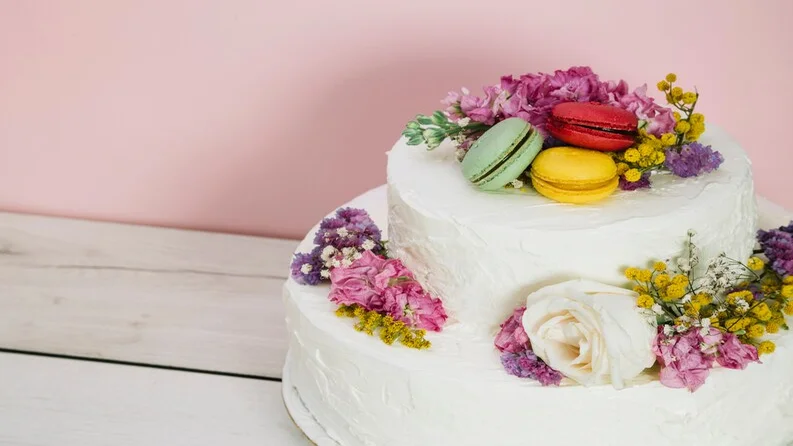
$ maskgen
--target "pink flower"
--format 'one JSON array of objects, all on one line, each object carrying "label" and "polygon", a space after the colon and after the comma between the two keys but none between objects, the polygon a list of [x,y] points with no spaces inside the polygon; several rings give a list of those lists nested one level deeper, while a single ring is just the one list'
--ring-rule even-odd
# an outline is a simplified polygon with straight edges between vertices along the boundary
[{"label": "pink flower", "polygon": [[469,94],[461,97],[460,102],[460,108],[463,113],[473,121],[493,125],[496,121],[496,116],[499,112],[506,96],[499,86],[488,86],[484,88],[485,92],[485,98],[480,98]]},{"label": "pink flower", "polygon": [[647,121],[648,124],[646,130],[650,133],[657,136],[672,131],[675,123],[671,110],[658,104],[651,98],[646,95],[647,86],[646,84],[627,94],[623,93],[624,89],[617,85],[613,90],[608,92],[609,100],[611,104],[632,112],[641,120]]},{"label": "pink flower", "polygon": [[382,309],[383,303],[382,295],[389,282],[396,267],[383,257],[374,254],[370,251],[365,251],[360,258],[354,261],[350,266],[333,268],[330,272],[331,286],[329,298],[332,302],[343,305],[359,304],[368,310],[375,310]]},{"label": "pink flower", "polygon": [[660,330],[653,344],[653,350],[661,366],[660,380],[663,385],[674,388],[687,388],[692,392],[698,389],[705,381],[713,364],[713,356],[704,353],[701,349],[702,338],[695,328],[682,334],[678,334],[668,337]]},{"label": "pink flower", "polygon": [[719,345],[718,350],[719,354],[715,360],[723,367],[733,369],[745,369],[750,362],[759,362],[759,358],[757,350],[754,346],[747,344],[741,343],[735,335],[731,333],[724,334],[724,341]]},{"label": "pink flower", "polygon": [[431,296],[415,281],[406,281],[387,288],[384,292],[384,310],[395,319],[404,322],[410,326],[438,332],[446,320],[447,316],[440,300]]},{"label": "pink flower", "polygon": [[497,335],[494,342],[497,349],[502,352],[518,353],[529,348],[529,338],[522,325],[522,318],[526,308],[524,305],[515,310],[511,316],[501,325],[501,329]]}]

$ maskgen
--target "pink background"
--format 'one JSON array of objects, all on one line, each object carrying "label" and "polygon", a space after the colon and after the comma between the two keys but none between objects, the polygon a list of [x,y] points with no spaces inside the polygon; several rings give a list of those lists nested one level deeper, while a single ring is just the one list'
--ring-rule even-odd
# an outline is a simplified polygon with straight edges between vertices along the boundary
[{"label": "pink background", "polygon": [[496,82],[501,74],[590,65],[605,78],[625,78],[632,86],[646,82],[653,85],[669,71],[677,72],[683,84],[700,88],[701,109],[710,121],[727,128],[753,157],[758,191],[793,209],[789,175],[793,164],[790,138],[776,136],[790,129],[793,69],[793,3],[785,0],[759,2],[667,0],[546,1],[520,0],[492,1],[429,0],[375,1],[275,1],[0,0],[0,209],[129,222],[290,237],[302,236],[326,211],[385,180],[385,155],[408,119],[418,112],[431,112],[448,90]]}]

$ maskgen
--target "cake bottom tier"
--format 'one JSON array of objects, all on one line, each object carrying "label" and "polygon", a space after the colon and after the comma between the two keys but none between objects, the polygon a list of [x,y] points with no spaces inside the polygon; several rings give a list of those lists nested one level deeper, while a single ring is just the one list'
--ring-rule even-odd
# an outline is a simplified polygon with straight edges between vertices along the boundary
[{"label": "cake bottom tier", "polygon": [[[433,344],[431,350],[418,351],[398,346],[386,346],[377,339],[355,331],[350,320],[335,317],[333,304],[327,300],[328,286],[301,286],[290,279],[283,288],[290,339],[289,353],[284,373],[285,395],[291,395],[310,416],[295,417],[296,422],[321,446],[388,446],[417,445],[448,446],[504,446],[538,444],[548,446],[586,444],[623,446],[680,444],[733,446],[758,445],[769,446],[793,444],[793,334],[778,336],[776,352],[743,371],[713,369],[705,385],[694,393],[664,387],[649,374],[621,391],[608,386],[586,387],[571,385],[544,387],[533,381],[507,375],[492,344],[492,337],[478,337],[456,325],[447,325],[442,333],[427,335]],[[385,226],[386,203],[384,191],[380,187],[347,204],[367,209],[378,224]],[[763,226],[782,224],[784,217],[770,213],[764,205]],[[301,246],[302,251],[310,247],[310,235]],[[321,439],[310,433],[322,429]]]}]

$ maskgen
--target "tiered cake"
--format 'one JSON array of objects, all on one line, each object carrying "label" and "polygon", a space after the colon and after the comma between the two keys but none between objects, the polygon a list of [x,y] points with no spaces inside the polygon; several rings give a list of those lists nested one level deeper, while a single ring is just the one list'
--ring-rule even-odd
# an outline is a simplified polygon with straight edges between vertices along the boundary
[{"label": "tiered cake", "polygon": [[[425,335],[432,347],[420,350],[386,342],[353,329],[354,322],[333,314],[340,302],[332,287],[341,287],[341,275],[322,273],[327,283],[309,287],[300,277],[320,265],[299,262],[283,291],[291,343],[283,377],[285,403],[296,422],[319,446],[483,446],[596,444],[601,445],[786,445],[793,441],[793,335],[773,335],[776,351],[757,361],[757,348],[736,361],[739,365],[711,358],[706,382],[694,384],[682,373],[670,379],[659,365],[671,370],[673,365],[662,350],[683,334],[681,319],[690,325],[692,336],[717,336],[721,340],[701,352],[715,358],[727,355],[726,340],[749,335],[720,323],[716,313],[711,318],[714,328],[687,313],[666,323],[662,312],[637,304],[636,313],[649,320],[648,338],[625,332],[620,340],[608,326],[626,327],[605,300],[590,305],[596,320],[576,322],[541,333],[526,326],[525,350],[532,348],[552,368],[559,356],[543,356],[538,347],[561,342],[563,354],[592,359],[577,369],[586,377],[602,366],[598,357],[608,358],[610,372],[589,382],[568,374],[555,386],[507,372],[503,355],[515,351],[493,339],[520,336],[504,327],[516,308],[537,314],[538,296],[556,284],[602,284],[604,290],[626,286],[625,268],[655,259],[674,261],[690,237],[695,237],[700,258],[748,259],[754,252],[758,223],[750,163],[742,149],[724,132],[711,126],[699,141],[717,148],[724,158],[718,169],[705,175],[682,179],[669,174],[654,175],[651,190],[617,191],[606,200],[581,205],[561,204],[520,186],[491,193],[478,190],[460,173],[458,146],[447,141],[431,151],[409,146],[405,137],[394,146],[388,156],[388,184],[358,197],[345,206],[366,210],[387,239],[387,255],[411,271],[416,282],[442,302],[446,315],[443,330]],[[629,369],[631,346],[648,353],[652,359],[644,371],[617,383],[616,371]],[[759,225],[770,227],[786,223],[779,211],[761,207]],[[316,251],[318,224],[298,247],[300,252]],[[603,332],[597,343],[584,334],[569,333],[591,323],[588,329]],[[748,312],[771,333],[771,322],[752,307]],[[339,270],[356,267],[355,256],[334,265]],[[682,297],[679,309],[689,311],[692,296]],[[630,305],[641,293],[627,286]],[[646,291],[662,304],[667,296]],[[704,288],[691,286],[696,301]],[[659,364],[647,345],[653,341]],[[570,338],[587,338],[570,347]]]}]

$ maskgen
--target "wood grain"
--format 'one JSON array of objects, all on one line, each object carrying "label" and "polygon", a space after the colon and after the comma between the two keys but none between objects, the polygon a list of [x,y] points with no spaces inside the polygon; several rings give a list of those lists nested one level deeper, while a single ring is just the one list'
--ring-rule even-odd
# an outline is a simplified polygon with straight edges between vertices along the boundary
[{"label": "wood grain", "polygon": [[223,445],[246,446],[307,446],[311,444],[290,420],[283,406],[280,383],[275,382],[79,361],[0,353],[0,431],[0,444],[7,446],[212,446]]},{"label": "wood grain", "polygon": [[281,288],[296,241],[0,213],[0,347],[6,348],[273,377],[279,377],[286,347],[281,298]]}]

